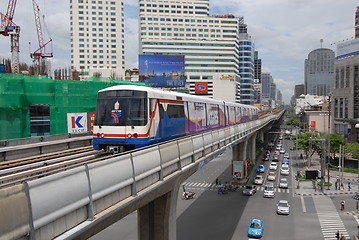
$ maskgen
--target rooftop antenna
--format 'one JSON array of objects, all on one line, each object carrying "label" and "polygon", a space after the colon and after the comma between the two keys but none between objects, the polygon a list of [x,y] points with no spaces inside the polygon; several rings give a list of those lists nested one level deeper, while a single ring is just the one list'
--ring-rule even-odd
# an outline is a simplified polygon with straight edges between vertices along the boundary
[{"label": "rooftop antenna", "polygon": [[323,43],[323,39],[320,39],[321,47],[322,48]]}]

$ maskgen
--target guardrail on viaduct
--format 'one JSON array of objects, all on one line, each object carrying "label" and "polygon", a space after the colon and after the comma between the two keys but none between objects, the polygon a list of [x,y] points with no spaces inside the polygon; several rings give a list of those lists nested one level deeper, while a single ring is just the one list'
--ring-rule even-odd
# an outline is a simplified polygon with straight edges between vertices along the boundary
[{"label": "guardrail on viaduct", "polygon": [[[276,115],[248,123],[227,127],[219,130],[215,130],[165,143],[127,154],[116,156],[107,160],[86,165],[59,173],[0,190],[0,239],[28,239],[45,240],[54,238],[61,235],[66,239],[66,232],[75,231],[88,227],[95,221],[103,216],[105,211],[114,207],[119,208],[123,207],[124,213],[119,214],[123,217],[145,202],[135,204],[138,200],[145,201],[143,197],[151,186],[162,186],[172,175],[181,175],[187,169],[197,167],[199,163],[221,152],[262,128],[271,122],[279,119],[283,112]],[[72,238],[70,233],[68,238]]]}]

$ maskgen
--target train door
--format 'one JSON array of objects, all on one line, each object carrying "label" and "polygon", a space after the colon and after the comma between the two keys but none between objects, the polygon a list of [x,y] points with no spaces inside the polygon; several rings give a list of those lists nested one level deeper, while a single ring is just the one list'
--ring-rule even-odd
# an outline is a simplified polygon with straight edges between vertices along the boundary
[{"label": "train door", "polygon": [[165,113],[164,106],[161,104],[159,104],[159,114],[160,118],[159,123],[159,128],[158,132],[159,138],[161,138],[162,139],[165,135],[166,124]]}]

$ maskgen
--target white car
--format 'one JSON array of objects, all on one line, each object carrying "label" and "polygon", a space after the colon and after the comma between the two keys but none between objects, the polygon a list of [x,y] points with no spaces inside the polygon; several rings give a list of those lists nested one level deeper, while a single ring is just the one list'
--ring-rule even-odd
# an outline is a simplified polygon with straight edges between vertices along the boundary
[{"label": "white car", "polygon": [[263,176],[261,175],[256,175],[254,180],[254,184],[258,185],[262,185],[263,183]]},{"label": "white car", "polygon": [[288,180],[285,178],[281,178],[279,184],[279,188],[288,188]]},{"label": "white car", "polygon": [[277,214],[282,214],[289,215],[290,211],[290,206],[287,200],[280,200],[277,204]]},{"label": "white car", "polygon": [[285,164],[282,164],[280,172],[281,175],[289,175],[289,165]]},{"label": "white car", "polygon": [[274,198],[274,188],[273,184],[269,184],[265,186],[264,193],[264,197],[269,198]]},{"label": "white car", "polygon": [[280,148],[280,154],[284,154],[285,152],[286,151],[282,148],[281,150]]},{"label": "white car", "polygon": [[277,170],[277,163],[275,162],[271,162],[270,165],[269,169],[272,170]]},{"label": "white car", "polygon": [[268,175],[267,179],[270,181],[275,181],[276,176],[275,172],[269,172]]}]

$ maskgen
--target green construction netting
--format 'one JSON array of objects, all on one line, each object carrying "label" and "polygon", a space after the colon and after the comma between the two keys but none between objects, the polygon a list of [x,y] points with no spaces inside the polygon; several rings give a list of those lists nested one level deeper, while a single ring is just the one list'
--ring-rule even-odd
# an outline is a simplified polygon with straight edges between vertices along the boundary
[{"label": "green construction netting", "polygon": [[30,114],[29,105],[44,104],[50,106],[50,135],[67,133],[67,113],[95,112],[96,98],[98,90],[115,85],[126,84],[145,85],[147,84],[122,81],[117,81],[109,78],[93,77],[81,81],[69,80],[56,80],[45,77],[37,76],[25,76],[21,74],[0,74],[0,140],[30,137]]}]

